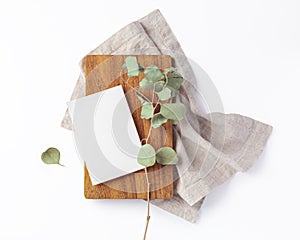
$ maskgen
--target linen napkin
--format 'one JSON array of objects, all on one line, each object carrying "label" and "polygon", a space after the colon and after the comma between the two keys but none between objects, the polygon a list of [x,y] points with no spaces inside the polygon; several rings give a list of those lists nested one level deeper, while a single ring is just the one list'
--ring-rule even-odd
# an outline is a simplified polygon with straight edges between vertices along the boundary
[{"label": "linen napkin", "polygon": [[[272,127],[263,123],[241,115],[217,113],[204,114],[201,110],[199,100],[198,82],[180,45],[166,21],[158,9],[143,18],[126,26],[88,54],[120,54],[124,55],[153,54],[163,54],[172,56],[175,66],[185,79],[176,100],[184,103],[186,107],[186,118],[174,127],[175,143],[175,148],[179,158],[179,162],[176,166],[178,179],[175,183],[174,198],[167,200],[154,200],[150,202],[155,205],[173,214],[192,222],[196,221],[205,196],[215,188],[223,183],[239,171],[247,171],[259,157],[272,131]],[[81,75],[77,82],[71,100],[85,95],[85,78]],[[62,122],[62,127],[72,130],[72,124],[68,111]]]}]

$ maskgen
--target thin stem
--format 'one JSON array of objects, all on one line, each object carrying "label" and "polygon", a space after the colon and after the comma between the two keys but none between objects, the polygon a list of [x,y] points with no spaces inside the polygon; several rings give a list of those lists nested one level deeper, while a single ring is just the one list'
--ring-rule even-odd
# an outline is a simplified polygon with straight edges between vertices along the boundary
[{"label": "thin stem", "polygon": [[154,83],[153,87],[152,98],[152,102],[151,100],[152,104],[154,102],[155,90],[155,88],[157,83],[158,82]]},{"label": "thin stem", "polygon": [[165,77],[166,81],[164,87],[167,86],[169,80],[167,74],[165,74]]},{"label": "thin stem", "polygon": [[160,105],[160,101],[159,99],[156,103],[156,106],[155,104],[154,108],[155,110],[158,105],[159,103]]},{"label": "thin stem", "polygon": [[152,128],[152,123],[151,125],[146,139],[146,142],[147,144],[150,137],[152,130],[153,126]]},{"label": "thin stem", "polygon": [[[152,123],[151,123],[149,131],[146,139],[146,142],[147,144],[150,137],[153,127],[152,128]],[[154,110],[155,110],[159,103],[159,99],[156,103],[155,107],[154,105]],[[154,113],[153,117],[155,115]]]},{"label": "thin stem", "polygon": [[65,167],[65,166],[59,163],[57,164],[63,167]]},{"label": "thin stem", "polygon": [[149,224],[150,218],[150,185],[147,169],[147,167],[145,167],[145,173],[147,184],[147,212],[146,225],[144,233],[144,238],[142,239],[146,240],[146,237]]}]

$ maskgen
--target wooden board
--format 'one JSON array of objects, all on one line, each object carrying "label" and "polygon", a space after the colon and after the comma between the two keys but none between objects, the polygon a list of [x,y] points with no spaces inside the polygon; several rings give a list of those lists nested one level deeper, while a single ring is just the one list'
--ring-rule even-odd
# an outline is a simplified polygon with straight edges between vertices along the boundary
[{"label": "wooden board", "polygon": [[[140,139],[146,138],[148,134],[150,126],[150,120],[140,119],[141,105],[132,87],[137,87],[144,76],[134,77],[130,78],[129,85],[124,82],[124,79],[127,79],[127,73],[120,72],[127,56],[121,55],[90,55],[85,58],[82,63],[82,68],[86,78],[86,96],[121,84],[131,111]],[[147,199],[147,187],[144,169],[104,183],[93,186],[87,169],[85,167],[84,174],[84,193],[86,198],[91,199]],[[173,166],[163,166],[157,163],[152,167],[148,168],[149,181],[151,185],[150,199],[168,199],[173,197]],[[149,143],[157,149],[163,146],[168,146],[172,147],[172,124],[168,122],[161,128],[152,130]],[[172,61],[170,56],[162,55],[139,55],[137,58],[139,63],[145,67],[153,64],[161,68],[166,68],[171,66]],[[152,95],[151,91],[143,91],[143,93],[151,99]]]}]

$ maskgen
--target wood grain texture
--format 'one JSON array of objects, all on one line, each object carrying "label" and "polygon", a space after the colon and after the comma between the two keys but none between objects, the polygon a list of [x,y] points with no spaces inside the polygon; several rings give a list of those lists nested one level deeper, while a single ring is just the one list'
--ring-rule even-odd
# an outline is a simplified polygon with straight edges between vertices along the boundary
[{"label": "wood grain texture", "polygon": [[[137,86],[144,76],[141,73],[139,77],[131,77],[128,83],[131,85],[125,84],[123,79],[127,79],[127,73],[120,72],[127,56],[123,55],[89,55],[82,61],[82,68],[86,78],[86,96],[121,84],[124,92],[136,126],[140,139],[146,138],[148,134],[151,125],[150,120],[140,119],[141,104],[132,88]],[[87,169],[85,167],[84,174],[84,193],[86,198],[91,199],[147,199],[147,187],[144,169],[104,183],[93,186]],[[168,199],[173,197],[173,166],[163,166],[157,163],[152,167],[148,168],[148,172],[151,188],[150,199]],[[158,129],[153,129],[151,135],[149,142],[156,149],[164,146],[168,146],[172,147],[172,124],[168,122]],[[166,68],[171,66],[171,57],[164,55],[139,55],[137,57],[140,64],[145,67],[153,64],[161,68]],[[151,91],[142,91],[151,100],[152,95]]]}]

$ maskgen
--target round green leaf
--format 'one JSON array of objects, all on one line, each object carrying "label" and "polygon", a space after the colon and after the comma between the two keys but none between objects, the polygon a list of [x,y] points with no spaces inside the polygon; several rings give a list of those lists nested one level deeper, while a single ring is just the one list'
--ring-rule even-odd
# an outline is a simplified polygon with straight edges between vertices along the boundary
[{"label": "round green leaf", "polygon": [[178,158],[176,153],[172,148],[168,147],[161,147],[156,153],[156,158],[157,162],[163,165],[176,164],[178,162]]},{"label": "round green leaf", "polygon": [[42,153],[41,157],[42,161],[46,164],[61,164],[59,163],[60,159],[60,153],[58,149],[54,148],[49,148],[44,152]]},{"label": "round green leaf", "polygon": [[161,114],[155,114],[152,119],[151,121],[152,125],[153,128],[157,128],[161,126],[162,124],[166,123],[168,119],[164,118]]},{"label": "round green leaf", "polygon": [[150,81],[145,78],[139,83],[139,85],[140,87],[145,90],[153,89],[154,85],[154,83]]},{"label": "round green leaf", "polygon": [[148,119],[153,117],[153,113],[154,111],[153,105],[147,102],[148,103],[144,103],[141,111],[141,118],[144,119]]},{"label": "round green leaf", "polygon": [[153,83],[158,81],[164,78],[164,75],[163,75],[158,67],[154,65],[150,65],[152,66],[147,67],[145,71],[144,72],[148,81],[153,82]]},{"label": "round green leaf", "polygon": [[162,80],[157,82],[154,84],[154,91],[157,93],[163,90],[165,85],[165,81]]},{"label": "round green leaf", "polygon": [[172,98],[176,96],[177,95],[179,91],[175,89],[170,87],[169,85],[168,87],[171,91],[171,96]]},{"label": "round green leaf", "polygon": [[166,104],[162,104],[161,107],[160,112],[162,116],[166,118],[171,120],[177,124],[178,122],[179,121],[183,119],[184,117],[185,112],[185,108],[183,104],[181,103],[164,103]]},{"label": "round green leaf", "polygon": [[128,78],[132,77],[133,76],[137,76],[139,75],[139,71],[140,67],[137,61],[137,58],[133,56],[129,56],[125,59],[125,63],[127,68],[128,74]]},{"label": "round green leaf", "polygon": [[171,93],[172,93],[170,89],[168,88],[164,88],[163,90],[157,93],[158,96],[160,100],[165,101],[163,100],[167,100],[171,98]]},{"label": "round green leaf", "polygon": [[155,164],[155,160],[156,156],[155,150],[150,144],[146,144],[142,146],[141,147],[138,154],[137,160],[140,165],[147,167],[153,166]]},{"label": "round green leaf", "polygon": [[176,72],[174,72],[168,75],[168,81],[167,86],[168,86],[174,89],[179,90],[180,87],[184,80],[182,76],[178,73]]}]

